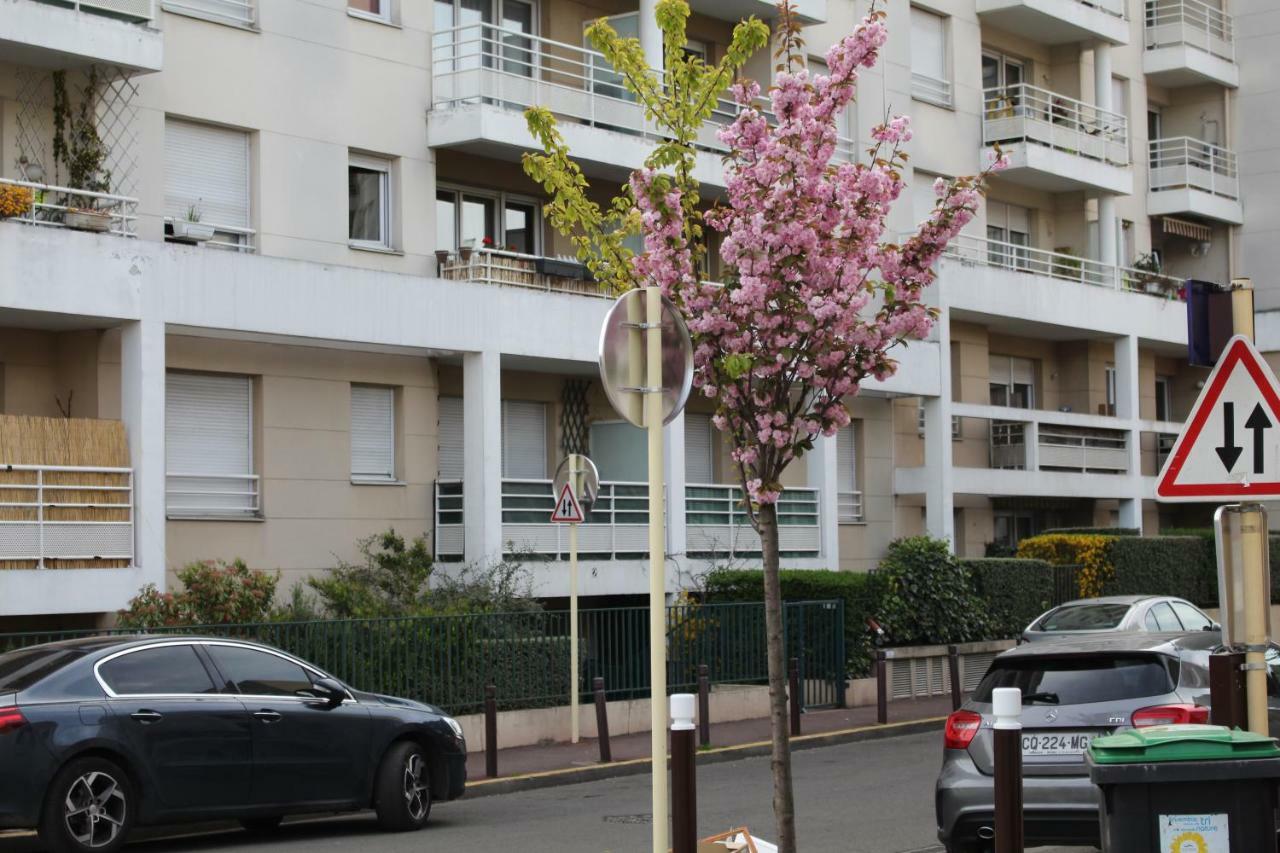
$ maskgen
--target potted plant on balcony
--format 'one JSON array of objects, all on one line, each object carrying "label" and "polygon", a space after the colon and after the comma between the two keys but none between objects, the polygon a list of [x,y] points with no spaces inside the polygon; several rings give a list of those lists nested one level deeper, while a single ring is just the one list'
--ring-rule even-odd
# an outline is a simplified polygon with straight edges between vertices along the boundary
[{"label": "potted plant on balcony", "polygon": [[1132,273],[1127,275],[1130,279],[1130,289],[1139,290],[1146,292],[1158,291],[1163,293],[1167,288],[1168,280],[1162,273],[1160,258],[1153,252],[1138,255],[1133,262],[1131,269]]},{"label": "potted plant on balcony", "polygon": [[434,252],[437,263],[437,268],[438,272],[443,273],[445,267],[449,260],[451,253],[447,250],[441,249]]},{"label": "potted plant on balcony", "polygon": [[[95,107],[98,97],[98,78],[96,69],[91,67],[78,107],[73,111],[68,98],[64,71],[53,72],[53,115],[54,131],[52,143],[54,160],[67,168],[69,188],[90,193],[105,193],[109,191],[111,175],[105,166],[109,150],[98,134],[95,117]],[[103,209],[96,196],[69,194],[62,223],[72,229],[100,232],[109,230],[112,216],[108,209]]]},{"label": "potted plant on balcony", "polygon": [[33,204],[33,194],[30,188],[20,186],[0,185],[0,219],[22,216],[31,211]]},{"label": "potted plant on balcony", "polygon": [[459,248],[459,256],[463,264],[469,264],[474,250],[474,238],[463,241]]},{"label": "potted plant on balcony", "polygon": [[214,234],[214,228],[212,224],[202,222],[202,213],[198,204],[189,205],[185,219],[175,220],[172,224],[174,238],[188,242],[195,243],[203,242],[212,238]]}]

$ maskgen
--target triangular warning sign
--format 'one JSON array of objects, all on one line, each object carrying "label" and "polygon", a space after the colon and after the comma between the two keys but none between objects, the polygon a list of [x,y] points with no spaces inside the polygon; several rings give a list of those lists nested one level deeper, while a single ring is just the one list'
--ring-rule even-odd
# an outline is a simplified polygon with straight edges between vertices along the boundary
[{"label": "triangular warning sign", "polygon": [[574,494],[570,484],[566,482],[561,491],[550,519],[551,523],[582,523],[584,519],[581,508]]},{"label": "triangular warning sign", "polygon": [[1208,379],[1158,478],[1156,494],[1160,501],[1232,501],[1280,497],[1280,389],[1274,374],[1248,337],[1236,336],[1229,341]]}]

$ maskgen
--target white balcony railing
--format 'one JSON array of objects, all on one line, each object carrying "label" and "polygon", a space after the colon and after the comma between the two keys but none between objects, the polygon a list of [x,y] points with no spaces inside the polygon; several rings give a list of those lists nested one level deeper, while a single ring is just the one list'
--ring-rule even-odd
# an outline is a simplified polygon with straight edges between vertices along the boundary
[{"label": "white balcony railing", "polygon": [[839,524],[862,523],[865,519],[863,493],[859,491],[837,492],[837,519]]},{"label": "white balcony railing", "polygon": [[462,254],[453,254],[441,265],[440,274],[444,279],[493,285],[572,293],[591,296],[614,298],[612,294],[603,289],[590,277],[585,269],[576,264],[520,253],[489,249],[474,250],[464,261]]},{"label": "white balcony railing", "polygon": [[953,105],[952,85],[950,81],[917,72],[912,72],[911,91],[913,98],[938,105],[949,107]]},{"label": "white balcony railing", "polygon": [[1171,189],[1195,189],[1234,200],[1239,199],[1239,185],[1235,152],[1209,143],[1186,136],[1153,140],[1149,142],[1150,186],[1151,191]]},{"label": "white balcony railing", "polygon": [[[654,139],[653,126],[603,55],[580,46],[546,39],[488,24],[477,23],[435,32],[432,43],[433,109],[472,104],[493,104],[520,110],[535,105],[547,107],[555,114],[595,126]],[[732,102],[722,101],[695,141],[698,148],[719,154],[727,150],[716,136],[719,128],[735,119],[738,109]],[[838,142],[834,159],[848,162],[856,156],[856,145],[842,136]]]},{"label": "white balcony railing", "polygon": [[169,518],[255,518],[261,516],[259,476],[251,474],[224,474],[167,472],[166,511]]},{"label": "white balcony railing", "polygon": [[101,231],[128,237],[136,236],[136,212],[139,201],[135,198],[4,178],[0,178],[0,186],[16,187],[27,191],[27,211],[11,218],[12,221],[47,227],[80,230]]},{"label": "white balcony railing", "polygon": [[[1126,433],[1122,431],[1083,429],[1042,423],[1036,428],[1037,470],[1054,470],[1093,473],[1123,473],[1128,471],[1128,461]],[[1027,469],[1026,424],[1014,421],[992,421],[990,432],[990,464],[994,469]]]},{"label": "white balcony railing", "polygon": [[[202,220],[204,224],[212,225],[214,229],[214,235],[211,239],[201,242],[204,246],[245,253],[252,253],[256,250],[255,245],[256,230],[251,228],[214,223]],[[173,217],[165,217],[165,223],[171,224],[175,221]],[[176,242],[185,242],[171,237]]]},{"label": "white balcony railing", "polygon": [[155,0],[40,0],[50,5],[68,7],[78,11],[119,18],[127,21],[144,23],[151,22],[156,16]]},{"label": "white balcony railing", "polygon": [[121,561],[131,565],[133,559],[133,469],[114,467],[14,465],[0,465],[0,562],[16,562],[40,569],[97,561]]},{"label": "white balcony railing", "polygon": [[1147,0],[1145,10],[1145,45],[1148,50],[1170,47],[1186,46],[1196,48],[1221,59],[1235,62],[1235,53],[1232,16],[1201,0]]},{"label": "white balcony railing", "polygon": [[254,25],[256,20],[256,8],[253,0],[161,0],[163,8],[168,11],[237,26],[250,27]]},{"label": "white balcony railing", "polygon": [[1128,126],[1126,117],[1118,113],[1102,110],[1090,104],[1028,84],[984,89],[983,144],[1031,143],[1117,166],[1127,166],[1129,162]]},{"label": "white balcony railing", "polygon": [[1079,5],[1094,8],[1118,18],[1127,19],[1126,0],[1075,0]]},{"label": "white balcony railing", "polygon": [[[759,557],[761,546],[759,536],[751,525],[742,503],[742,489],[737,486],[717,484],[687,484],[685,492],[686,509],[687,551],[690,556],[733,557]],[[787,488],[778,502],[779,543],[780,551],[784,556],[817,556],[820,550],[819,506],[817,489]]]}]

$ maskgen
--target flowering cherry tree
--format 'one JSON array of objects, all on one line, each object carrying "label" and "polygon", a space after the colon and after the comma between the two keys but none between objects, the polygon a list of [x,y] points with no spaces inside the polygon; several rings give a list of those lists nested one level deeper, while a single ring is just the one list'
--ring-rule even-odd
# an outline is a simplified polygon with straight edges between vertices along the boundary
[{"label": "flowering cherry tree", "polygon": [[[838,118],[854,97],[860,69],[872,67],[887,36],[884,13],[875,10],[825,54],[830,75],[812,75],[805,69],[802,42],[788,3],[783,1],[776,34],[779,62],[768,98],[771,115],[762,109],[760,85],[742,80],[729,87],[738,108],[736,120],[718,134],[729,151],[725,158],[727,192],[723,204],[701,213],[686,168],[694,156],[691,144],[634,172],[613,210],[618,224],[640,228],[645,250],[630,258],[615,243],[600,251],[590,230],[607,216],[557,217],[557,211],[583,210],[580,173],[566,173],[564,151],[556,161],[555,136],[542,127],[546,154],[531,171],[553,193],[552,222],[563,228],[577,226],[580,251],[596,259],[613,284],[657,285],[684,313],[695,345],[694,388],[717,403],[714,423],[729,441],[750,518],[762,541],[772,732],[772,764],[779,850],[792,853],[795,847],[780,584],[777,506],[783,471],[822,435],[830,436],[850,421],[847,404],[867,378],[883,379],[896,371],[892,348],[928,333],[936,312],[924,303],[924,289],[934,280],[933,266],[951,240],[974,215],[980,202],[984,175],[935,183],[936,207],[915,234],[900,242],[884,228],[888,211],[904,190],[905,146],[912,134],[907,117],[891,117],[875,130],[867,162],[835,163]],[[705,283],[699,277],[702,222],[722,235],[720,254],[727,272],[722,283]],[[664,28],[669,75],[675,39],[684,40],[683,17],[678,28]],[[659,22],[665,9],[684,6],[682,0],[659,3]],[[659,100],[680,96],[657,88],[648,91]]]}]

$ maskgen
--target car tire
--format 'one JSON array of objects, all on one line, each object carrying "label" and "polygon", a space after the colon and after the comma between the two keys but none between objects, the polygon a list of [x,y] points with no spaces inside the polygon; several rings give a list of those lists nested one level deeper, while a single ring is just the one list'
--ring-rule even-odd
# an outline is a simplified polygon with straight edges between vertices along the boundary
[{"label": "car tire", "polygon": [[124,845],[137,813],[138,802],[133,785],[124,770],[114,762],[101,757],[87,757],[71,761],[56,775],[46,794],[38,834],[50,853],[113,853]]},{"label": "car tire", "polygon": [[246,818],[240,821],[241,825],[246,832],[252,835],[269,835],[276,832],[279,828],[283,820],[283,816],[267,816],[265,817]]},{"label": "car tire", "polygon": [[421,829],[428,821],[431,808],[430,773],[427,753],[419,744],[405,741],[394,744],[387,752],[378,769],[374,790],[374,806],[380,827],[385,831],[402,832]]}]

